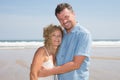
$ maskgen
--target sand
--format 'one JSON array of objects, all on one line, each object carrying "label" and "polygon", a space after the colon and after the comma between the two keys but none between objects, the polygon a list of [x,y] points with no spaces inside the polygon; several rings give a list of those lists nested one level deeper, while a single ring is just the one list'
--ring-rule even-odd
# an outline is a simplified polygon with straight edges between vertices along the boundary
[{"label": "sand", "polygon": [[[0,80],[29,80],[29,72],[30,64],[31,64],[34,53],[36,50],[36,48],[31,48],[27,49],[0,49]],[[119,72],[120,70],[120,47],[93,47],[91,57],[90,74],[90,80],[120,80]]]},{"label": "sand", "polygon": [[29,80],[29,73],[30,65],[32,61],[32,58],[36,49],[3,49],[1,50],[0,51],[0,80]]},{"label": "sand", "polygon": [[94,47],[92,50],[92,56],[90,68],[90,80],[120,80],[119,72],[120,70],[120,47]]}]

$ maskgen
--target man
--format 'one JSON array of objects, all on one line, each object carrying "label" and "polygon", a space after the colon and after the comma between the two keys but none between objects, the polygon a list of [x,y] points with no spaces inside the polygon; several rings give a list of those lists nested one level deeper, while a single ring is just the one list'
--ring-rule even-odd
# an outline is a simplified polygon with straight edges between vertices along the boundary
[{"label": "man", "polygon": [[87,30],[78,23],[77,22],[75,18],[75,14],[71,6],[67,3],[60,3],[62,4],[58,4],[55,10],[55,14],[61,25],[63,26],[64,30],[64,35],[61,46],[60,47],[56,57],[57,61],[56,60],[57,66],[51,69],[43,69],[41,72],[40,70],[39,76],[47,76],[55,74],[58,74],[58,80],[89,80],[89,64],[90,56],[91,42],[91,36],[88,30]]}]

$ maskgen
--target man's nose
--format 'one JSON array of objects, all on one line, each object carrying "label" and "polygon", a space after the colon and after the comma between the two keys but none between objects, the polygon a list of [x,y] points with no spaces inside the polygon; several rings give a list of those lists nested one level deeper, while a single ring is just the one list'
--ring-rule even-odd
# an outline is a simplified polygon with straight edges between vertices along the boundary
[{"label": "man's nose", "polygon": [[65,24],[67,21],[68,20],[63,20],[63,24]]}]

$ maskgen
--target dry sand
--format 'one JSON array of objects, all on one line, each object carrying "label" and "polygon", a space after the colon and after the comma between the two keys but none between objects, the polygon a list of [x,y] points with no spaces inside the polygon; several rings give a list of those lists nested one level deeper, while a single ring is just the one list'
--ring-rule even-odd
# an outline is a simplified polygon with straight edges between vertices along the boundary
[{"label": "dry sand", "polygon": [[[37,50],[35,49],[0,49],[0,80],[29,80],[29,70],[30,66],[34,53]],[[120,70],[120,47],[93,47],[91,60],[90,71],[90,80],[120,80],[119,72]]]}]

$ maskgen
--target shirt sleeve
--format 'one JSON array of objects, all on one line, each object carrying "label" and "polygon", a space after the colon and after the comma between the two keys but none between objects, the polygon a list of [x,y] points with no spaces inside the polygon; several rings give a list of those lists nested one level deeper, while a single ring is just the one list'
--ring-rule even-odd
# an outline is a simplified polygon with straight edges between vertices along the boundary
[{"label": "shirt sleeve", "polygon": [[82,34],[78,35],[78,40],[76,44],[77,44],[76,47],[75,56],[79,55],[86,56],[90,56],[91,44],[92,43],[91,34],[89,33],[80,33]]}]

